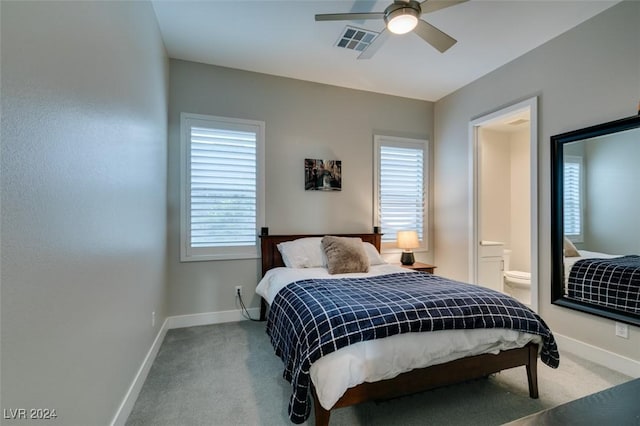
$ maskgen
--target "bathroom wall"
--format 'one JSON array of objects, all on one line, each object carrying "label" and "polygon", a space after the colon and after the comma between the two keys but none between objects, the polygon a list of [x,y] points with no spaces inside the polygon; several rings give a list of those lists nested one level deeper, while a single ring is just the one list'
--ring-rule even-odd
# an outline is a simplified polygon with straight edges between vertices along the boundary
[{"label": "bathroom wall", "polygon": [[531,250],[531,179],[530,130],[526,125],[525,127],[509,134],[510,160],[510,176],[511,180],[510,191],[511,195],[510,224],[510,237],[509,246],[512,251],[510,269],[515,270],[530,272]]},{"label": "bathroom wall", "polygon": [[530,272],[530,169],[529,127],[525,127],[512,132],[506,132],[483,128],[480,129],[480,160],[481,164],[480,205],[480,240],[503,241],[506,249],[512,250],[509,269]]},{"label": "bathroom wall", "polygon": [[505,248],[508,248],[510,237],[510,228],[509,224],[511,215],[510,186],[510,151],[508,134],[480,127],[480,151],[479,157],[480,167],[479,206],[480,240],[500,241],[505,243]]}]

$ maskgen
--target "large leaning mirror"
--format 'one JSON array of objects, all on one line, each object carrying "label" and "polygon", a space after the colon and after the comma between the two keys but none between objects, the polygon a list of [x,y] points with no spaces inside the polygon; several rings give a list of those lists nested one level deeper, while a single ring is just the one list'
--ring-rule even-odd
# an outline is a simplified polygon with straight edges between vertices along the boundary
[{"label": "large leaning mirror", "polygon": [[551,137],[552,279],[552,303],[622,322],[640,326],[640,115],[558,135]]}]

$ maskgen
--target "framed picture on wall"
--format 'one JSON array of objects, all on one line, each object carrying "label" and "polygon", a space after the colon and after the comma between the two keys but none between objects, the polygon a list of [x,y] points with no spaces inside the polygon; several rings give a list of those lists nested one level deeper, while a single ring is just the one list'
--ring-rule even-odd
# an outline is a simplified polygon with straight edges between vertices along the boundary
[{"label": "framed picture on wall", "polygon": [[318,191],[341,191],[342,182],[341,173],[341,161],[337,160],[305,159],[305,190]]}]

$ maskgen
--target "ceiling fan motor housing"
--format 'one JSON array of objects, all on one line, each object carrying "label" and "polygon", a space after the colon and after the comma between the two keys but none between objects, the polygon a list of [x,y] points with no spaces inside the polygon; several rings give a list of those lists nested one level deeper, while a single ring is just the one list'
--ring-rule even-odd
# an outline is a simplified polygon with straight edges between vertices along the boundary
[{"label": "ceiling fan motor housing", "polygon": [[395,0],[394,3],[387,7],[384,12],[384,17],[385,23],[397,16],[402,15],[412,15],[418,18],[421,16],[422,12],[419,2],[414,0],[407,1],[399,0]]},{"label": "ceiling fan motor housing", "polygon": [[420,18],[422,11],[419,3],[414,0],[407,1],[399,0],[395,0],[394,3],[387,7],[384,12],[384,21],[388,28],[393,32],[400,34],[410,31],[415,26],[415,22],[409,29],[399,32],[391,30],[392,21],[399,18],[404,20],[408,17],[413,17],[416,21]]}]

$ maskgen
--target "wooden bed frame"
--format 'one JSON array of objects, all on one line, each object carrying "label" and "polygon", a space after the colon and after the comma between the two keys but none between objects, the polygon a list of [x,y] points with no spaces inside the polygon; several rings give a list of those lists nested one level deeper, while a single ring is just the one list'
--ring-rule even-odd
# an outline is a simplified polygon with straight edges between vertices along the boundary
[{"label": "wooden bed frame", "polygon": [[[538,345],[530,343],[523,347],[500,352],[496,355],[486,354],[468,357],[433,366],[413,370],[399,375],[391,379],[370,383],[363,383],[347,390],[330,410],[375,400],[384,400],[487,376],[505,369],[521,366],[526,366],[530,398],[538,398],[537,369]],[[277,248],[278,243],[306,237],[321,237],[325,235],[261,235],[262,267],[262,276],[270,269],[285,265]],[[330,412],[320,405],[312,387],[314,402],[315,426],[324,426],[329,424]],[[380,252],[382,234],[370,234],[330,234],[332,235],[350,237],[360,237],[363,241],[372,243]],[[263,298],[261,302],[261,320],[265,319],[267,305]]]}]

